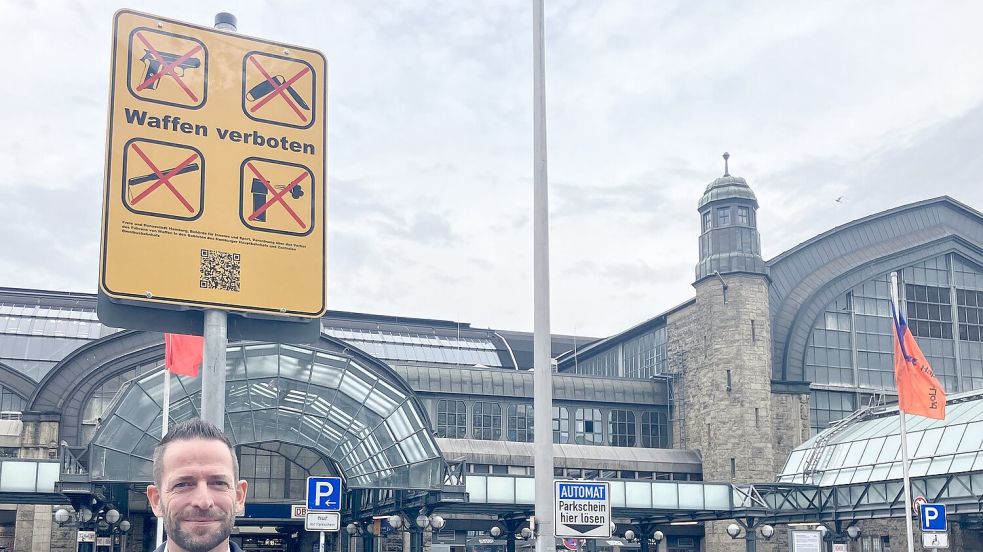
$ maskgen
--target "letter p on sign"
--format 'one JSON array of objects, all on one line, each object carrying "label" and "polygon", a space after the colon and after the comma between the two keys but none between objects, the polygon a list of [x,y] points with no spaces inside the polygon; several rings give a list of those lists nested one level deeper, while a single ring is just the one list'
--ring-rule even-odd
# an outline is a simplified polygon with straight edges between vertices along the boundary
[{"label": "letter p on sign", "polygon": [[921,506],[920,511],[921,527],[922,531],[946,531],[946,512],[945,505],[940,503],[928,503]]},{"label": "letter p on sign", "polygon": [[342,486],[340,477],[317,477],[313,476],[308,478],[307,495],[307,506],[309,511],[340,511],[341,493]]}]

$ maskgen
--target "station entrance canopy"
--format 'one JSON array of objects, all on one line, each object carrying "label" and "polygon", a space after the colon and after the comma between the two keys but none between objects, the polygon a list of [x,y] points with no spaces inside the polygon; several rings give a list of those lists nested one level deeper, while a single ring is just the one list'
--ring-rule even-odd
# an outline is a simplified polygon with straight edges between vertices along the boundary
[{"label": "station entrance canopy", "polygon": [[[254,445],[276,442],[310,448],[339,470],[349,488],[441,489],[447,467],[428,426],[426,412],[413,393],[389,367],[347,348],[331,351],[278,344],[247,344],[228,348],[225,430],[234,445]],[[161,439],[163,388],[162,373],[154,372],[128,382],[118,393],[89,447],[89,472],[92,482],[151,482],[153,449]],[[171,376],[171,424],[199,415],[201,401],[201,378]]]}]

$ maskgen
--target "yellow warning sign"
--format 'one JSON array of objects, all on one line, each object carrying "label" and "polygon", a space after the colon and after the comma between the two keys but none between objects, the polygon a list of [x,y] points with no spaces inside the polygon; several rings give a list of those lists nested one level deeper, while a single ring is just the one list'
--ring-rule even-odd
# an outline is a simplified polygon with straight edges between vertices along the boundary
[{"label": "yellow warning sign", "polygon": [[317,317],[325,312],[326,243],[325,220],[326,188],[326,59],[316,50],[267,41],[122,9],[115,16],[100,267],[100,290],[113,299],[292,316]]}]

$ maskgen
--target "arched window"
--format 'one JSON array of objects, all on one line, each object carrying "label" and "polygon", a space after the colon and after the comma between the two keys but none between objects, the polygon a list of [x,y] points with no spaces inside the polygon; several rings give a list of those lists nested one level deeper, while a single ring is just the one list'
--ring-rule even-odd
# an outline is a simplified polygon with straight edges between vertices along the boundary
[{"label": "arched window", "polygon": [[450,438],[457,438],[461,439],[466,437],[466,419],[467,409],[465,401],[453,400],[437,400],[437,410],[436,433],[437,437]]},{"label": "arched window", "polygon": [[552,407],[552,420],[553,442],[560,444],[568,443],[569,439],[570,426],[569,409],[565,407]]},{"label": "arched window", "polygon": [[510,405],[508,408],[508,422],[507,439],[511,441],[524,442],[534,442],[534,420],[533,405],[522,405]]},{"label": "arched window", "polygon": [[576,427],[575,442],[578,444],[587,444],[598,445],[603,444],[603,429],[601,413],[599,409],[590,409],[578,408],[575,412]]},{"label": "arched window", "polygon": [[628,410],[611,410],[609,413],[609,432],[608,443],[613,446],[622,447],[635,447],[636,439],[635,414]]},{"label": "arched window", "polygon": [[472,420],[472,436],[474,439],[495,440],[501,439],[502,422],[501,417],[501,407],[498,403],[484,402],[476,402],[473,407]]}]

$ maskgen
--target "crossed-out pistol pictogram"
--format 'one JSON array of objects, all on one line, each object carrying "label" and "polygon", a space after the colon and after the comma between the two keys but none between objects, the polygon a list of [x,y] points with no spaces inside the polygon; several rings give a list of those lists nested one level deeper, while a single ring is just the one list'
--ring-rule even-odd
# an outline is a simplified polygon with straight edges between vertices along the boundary
[{"label": "crossed-out pistol pictogram", "polygon": [[315,87],[314,70],[306,61],[257,52],[250,52],[243,60],[243,96],[242,105],[245,113],[250,119],[297,128],[308,128],[313,124],[315,116]]},{"label": "crossed-out pistol pictogram", "polygon": [[207,94],[207,50],[204,44],[197,39],[147,28],[138,28],[131,33],[129,46],[130,60],[128,86],[132,94],[138,98],[151,102],[194,109],[201,107],[205,102]]},{"label": "crossed-out pistol pictogram", "polygon": [[[134,213],[182,220],[196,220],[203,212],[204,185],[204,159],[197,149],[183,145],[147,139],[132,139],[124,146],[122,199],[125,206]],[[183,178],[181,182],[173,182],[178,175],[194,175]],[[170,195],[159,190],[168,190]],[[144,165],[150,170],[142,169]],[[164,169],[159,166],[170,167]]]},{"label": "crossed-out pistol pictogram", "polygon": [[[298,164],[255,157],[250,157],[243,162],[241,168],[240,219],[249,228],[260,231],[294,235],[308,235],[313,229],[315,203],[314,176],[310,169]],[[281,207],[275,210],[271,209],[275,205]]]}]

